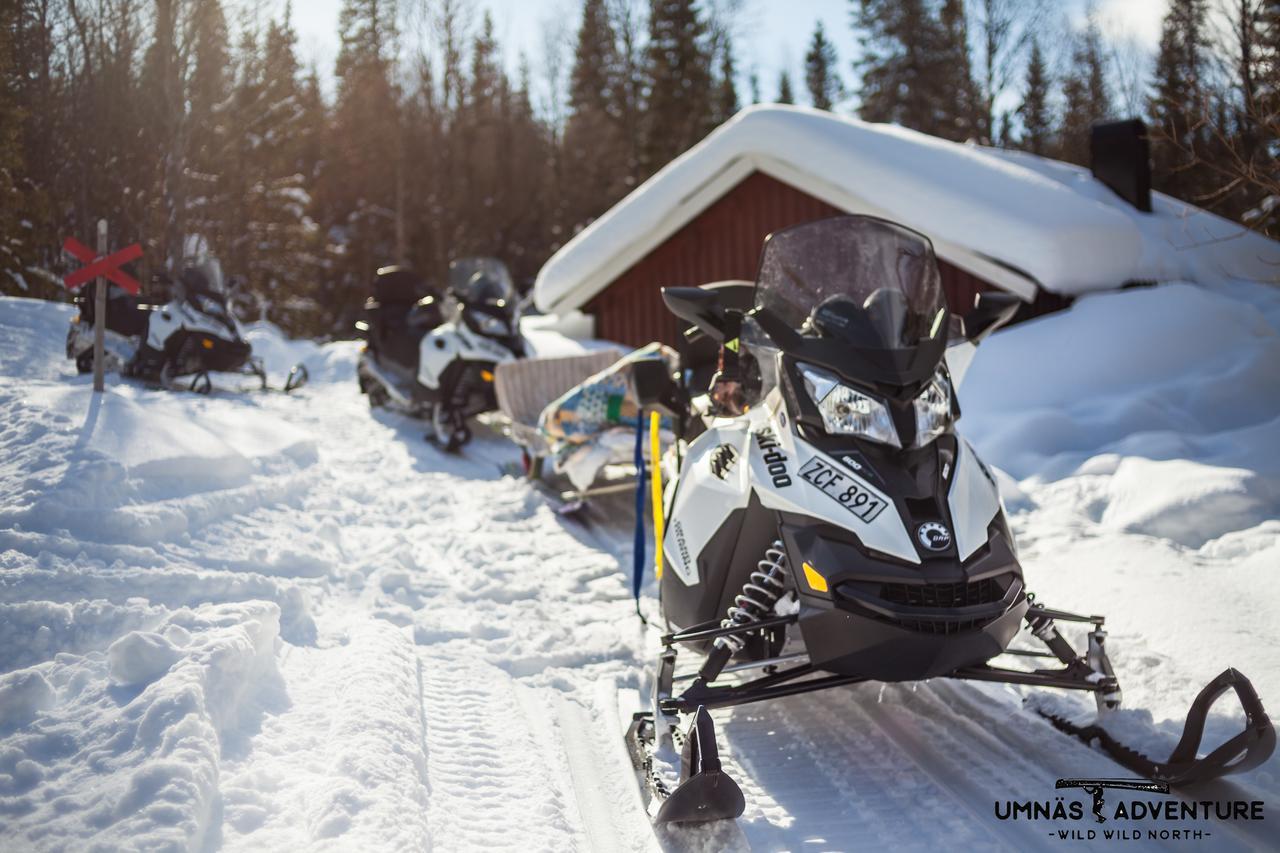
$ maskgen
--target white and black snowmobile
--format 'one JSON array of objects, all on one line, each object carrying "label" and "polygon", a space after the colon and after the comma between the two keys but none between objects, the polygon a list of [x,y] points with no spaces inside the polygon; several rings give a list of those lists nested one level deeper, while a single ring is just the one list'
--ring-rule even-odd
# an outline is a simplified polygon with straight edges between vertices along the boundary
[{"label": "white and black snowmobile", "polygon": [[[659,366],[641,381],[645,403],[684,421],[691,439],[667,459],[679,466],[667,488],[660,599],[668,629],[653,680],[652,710],[636,714],[626,736],[656,822],[687,822],[734,818],[744,810],[744,795],[719,764],[710,710],[867,681],[913,681],[940,677],[1091,691],[1101,712],[1119,706],[1122,692],[1105,650],[1104,618],[1066,613],[1043,606],[1028,591],[994,476],[953,426],[960,413],[955,392],[975,343],[1012,317],[1018,302],[1007,295],[983,293],[963,322],[948,312],[931,243],[924,236],[881,219],[844,215],[791,228],[766,239],[750,312],[727,309],[723,295],[699,288],[667,288],[663,298],[673,313],[722,345],[723,365],[713,384],[713,410],[705,422],[691,422],[682,385]],[[1181,741],[1169,759],[1157,762],[1120,745],[1098,725],[1082,727],[1051,717],[1057,727],[1103,746],[1119,764],[1151,780],[1178,786],[1256,767],[1275,749],[1275,731],[1248,679],[1229,668],[1194,700]],[[1228,689],[1235,689],[1247,717],[1245,730],[1204,757],[1197,757],[1208,709]],[[996,664],[1023,627],[1044,649],[1015,652],[1046,663],[1039,669]],[[1058,629],[1057,622],[1087,625],[1087,649],[1080,654]],[[677,672],[689,651],[699,654],[697,670]]]},{"label": "white and black snowmobile", "polygon": [[420,276],[398,266],[378,269],[373,296],[365,304],[365,319],[356,325],[368,340],[356,367],[360,387],[373,406],[389,406],[414,416],[427,418],[432,426],[426,438],[453,452],[472,438],[467,419],[497,407],[493,376],[496,366],[524,356],[524,344],[519,332],[515,289],[506,266],[492,258],[466,258],[450,263],[448,291],[444,294],[432,293]]},{"label": "white and black snowmobile", "polygon": [[[263,391],[268,388],[267,374],[260,360],[253,357],[251,348],[229,303],[231,297],[217,259],[208,258],[188,263],[170,287],[172,297],[165,305],[147,305],[113,284],[108,291],[104,345],[107,369],[167,387],[209,393],[213,388],[209,373],[240,373],[256,376]],[[65,350],[82,374],[93,370],[95,302],[91,287],[75,299],[81,313],[70,322]],[[284,391],[292,391],[307,382],[306,368],[299,364],[291,370]]]}]

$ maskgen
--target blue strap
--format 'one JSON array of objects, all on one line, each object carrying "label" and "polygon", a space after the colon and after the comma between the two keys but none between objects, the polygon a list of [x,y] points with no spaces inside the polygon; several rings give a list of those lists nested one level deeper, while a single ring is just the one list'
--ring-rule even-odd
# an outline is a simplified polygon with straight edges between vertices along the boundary
[{"label": "blue strap", "polygon": [[645,544],[646,540],[645,515],[647,474],[643,449],[645,433],[645,421],[643,417],[637,420],[635,448],[635,464],[637,473],[636,484],[636,496],[635,529],[633,553],[633,578],[632,582],[633,596],[638,602],[645,564]]}]

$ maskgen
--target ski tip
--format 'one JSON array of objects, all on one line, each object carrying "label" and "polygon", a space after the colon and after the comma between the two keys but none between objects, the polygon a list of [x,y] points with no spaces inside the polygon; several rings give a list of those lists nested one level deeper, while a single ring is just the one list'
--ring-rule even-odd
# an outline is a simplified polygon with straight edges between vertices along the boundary
[{"label": "ski tip", "polygon": [[745,810],[745,798],[738,784],[721,770],[694,775],[680,784],[662,804],[653,820],[657,824],[703,823],[712,821],[737,819]]}]

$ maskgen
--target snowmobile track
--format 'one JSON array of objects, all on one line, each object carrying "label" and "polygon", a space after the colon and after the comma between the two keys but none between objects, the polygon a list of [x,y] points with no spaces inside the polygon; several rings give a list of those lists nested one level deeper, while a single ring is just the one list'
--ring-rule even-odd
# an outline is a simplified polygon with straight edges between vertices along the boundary
[{"label": "snowmobile track", "polygon": [[565,776],[550,761],[545,741],[534,730],[519,692],[525,689],[503,671],[482,661],[459,660],[425,652],[421,657],[429,797],[428,821],[433,838],[448,839],[453,849],[484,850],[561,850],[565,838],[584,835],[571,801],[556,783]]}]

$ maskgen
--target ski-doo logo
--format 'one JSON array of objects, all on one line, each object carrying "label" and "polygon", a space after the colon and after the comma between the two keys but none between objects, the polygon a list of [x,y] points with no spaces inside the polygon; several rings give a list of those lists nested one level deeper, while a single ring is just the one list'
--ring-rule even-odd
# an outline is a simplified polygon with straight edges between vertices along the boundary
[{"label": "ski-doo logo", "polygon": [[738,458],[738,453],[732,445],[725,444],[720,446],[710,455],[710,469],[713,475],[724,481]]},{"label": "ski-doo logo", "polygon": [[762,452],[762,457],[773,484],[777,488],[783,488],[792,486],[792,480],[788,473],[787,466],[788,457],[782,452],[774,434],[770,428],[767,427],[756,433],[756,441]]},{"label": "ski-doo logo", "polygon": [[930,521],[921,524],[917,529],[917,539],[923,547],[931,551],[943,551],[950,547],[952,542],[952,535],[949,529],[943,524],[939,522]]}]

